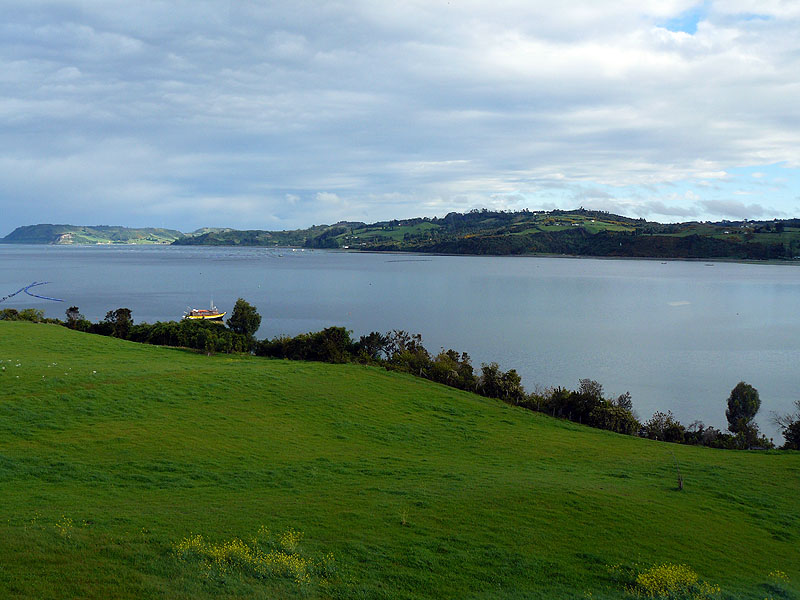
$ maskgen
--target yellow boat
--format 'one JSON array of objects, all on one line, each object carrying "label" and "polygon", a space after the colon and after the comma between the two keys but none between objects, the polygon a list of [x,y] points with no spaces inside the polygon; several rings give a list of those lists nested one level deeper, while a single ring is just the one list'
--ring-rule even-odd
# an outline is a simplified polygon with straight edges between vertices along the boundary
[{"label": "yellow boat", "polygon": [[184,319],[195,320],[200,320],[221,321],[226,314],[226,312],[221,312],[212,304],[211,309],[191,309],[186,313],[184,315]]}]

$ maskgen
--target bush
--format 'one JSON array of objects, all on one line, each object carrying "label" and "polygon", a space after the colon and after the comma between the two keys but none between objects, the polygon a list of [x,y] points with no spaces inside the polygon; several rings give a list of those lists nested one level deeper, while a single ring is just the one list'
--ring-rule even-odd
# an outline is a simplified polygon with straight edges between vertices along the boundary
[{"label": "bush", "polygon": [[131,327],[128,337],[131,341],[160,345],[190,348],[199,350],[209,353],[219,352],[223,353],[242,352],[250,351],[251,339],[244,335],[235,333],[224,327],[218,322],[183,320],[179,322],[174,321],[138,324]]},{"label": "bush", "polygon": [[521,382],[521,378],[514,368],[504,373],[499,367],[497,363],[493,362],[489,364],[483,364],[481,370],[481,375],[477,382],[477,388],[482,395],[489,397],[498,398],[515,405],[519,405],[528,400]]},{"label": "bush", "polygon": [[9,308],[0,310],[0,320],[17,321],[27,321],[37,323],[45,322],[44,311],[31,308],[27,308],[20,311],[12,308]]},{"label": "bush", "polygon": [[688,599],[701,600],[718,598],[721,593],[720,587],[700,580],[698,574],[692,569],[686,565],[662,564],[651,568],[637,575],[635,582],[637,595],[643,596],[647,598],[676,599]]},{"label": "bush", "polygon": [[255,355],[296,360],[306,360],[336,363],[342,363],[351,361],[358,347],[351,340],[349,331],[341,327],[331,327],[319,332],[303,334],[293,337],[279,337],[272,340],[264,340],[255,344]]},{"label": "bush", "polygon": [[652,418],[643,425],[641,435],[650,439],[676,443],[684,443],[686,431],[684,426],[680,422],[675,419],[670,410],[665,413],[659,411],[655,413]]},{"label": "bush", "polygon": [[590,412],[587,424],[594,427],[629,435],[636,435],[642,426],[633,414],[631,410],[608,401],[604,400]]},{"label": "bush", "polygon": [[455,350],[449,349],[450,350],[440,352],[433,360],[429,372],[429,378],[434,381],[463,390],[476,391],[477,380],[472,366],[470,356],[466,353],[458,354]]}]

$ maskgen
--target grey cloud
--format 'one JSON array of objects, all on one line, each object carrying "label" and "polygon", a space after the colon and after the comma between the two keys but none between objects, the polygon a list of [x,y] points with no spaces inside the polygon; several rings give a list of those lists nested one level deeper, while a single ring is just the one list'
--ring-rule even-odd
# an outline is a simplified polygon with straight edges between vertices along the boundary
[{"label": "grey cloud", "polygon": [[[693,6],[690,0],[601,3],[578,0],[558,9],[544,2],[459,3],[315,2],[177,2],[122,5],[90,0],[56,3],[31,1],[8,6],[0,32],[0,174],[8,189],[34,207],[20,225],[56,211],[63,201],[85,210],[124,211],[138,193],[142,220],[149,214],[183,228],[181,207],[191,197],[230,204],[230,224],[242,225],[267,213],[282,225],[305,226],[311,214],[367,220],[481,206],[517,206],[517,192],[542,203],[615,201],[614,186],[628,188],[619,208],[652,210],[629,188],[648,185],[651,190],[736,166],[780,162],[800,166],[795,83],[799,65],[798,15],[778,6],[762,8],[773,18],[750,24],[714,3],[695,37],[667,31],[656,24]],[[219,211],[210,209],[188,225],[218,224]],[[686,203],[655,213],[678,216],[693,209]],[[319,194],[333,194],[340,199],[338,216]]]},{"label": "grey cloud", "polygon": [[751,219],[763,216],[769,212],[759,204],[745,204],[739,201],[725,200],[710,200],[708,201],[701,201],[700,204],[705,210],[711,214],[723,217],[734,217],[740,219]]},{"label": "grey cloud", "polygon": [[613,199],[614,195],[604,190],[597,188],[580,186],[577,190],[575,190],[572,196],[576,202],[580,202],[590,200],[606,200]]},{"label": "grey cloud", "polygon": [[641,209],[647,212],[644,214],[654,214],[668,216],[672,217],[689,218],[698,216],[699,212],[695,206],[684,206],[668,205],[661,201],[648,201],[641,204]]}]

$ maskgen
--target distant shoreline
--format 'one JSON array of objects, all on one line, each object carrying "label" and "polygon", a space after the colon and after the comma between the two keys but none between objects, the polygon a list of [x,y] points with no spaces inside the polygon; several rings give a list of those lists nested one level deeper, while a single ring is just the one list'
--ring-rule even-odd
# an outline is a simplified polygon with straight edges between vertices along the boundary
[{"label": "distant shoreline", "polygon": [[430,256],[476,258],[549,258],[582,259],[665,262],[690,262],[721,263],[783,266],[800,266],[800,259],[740,259],[723,257],[717,258],[713,257],[705,258],[606,256],[545,253],[510,254],[476,254],[414,251],[406,250],[388,250],[329,248],[309,248],[298,246],[252,246],[230,245],[205,245],[179,246],[163,243],[115,243],[69,244],[11,243],[0,243],[0,247],[65,248],[118,248],[127,247],[170,248],[174,247],[244,249],[264,249],[306,251],[310,252],[321,251],[335,253],[415,256],[417,257]]}]

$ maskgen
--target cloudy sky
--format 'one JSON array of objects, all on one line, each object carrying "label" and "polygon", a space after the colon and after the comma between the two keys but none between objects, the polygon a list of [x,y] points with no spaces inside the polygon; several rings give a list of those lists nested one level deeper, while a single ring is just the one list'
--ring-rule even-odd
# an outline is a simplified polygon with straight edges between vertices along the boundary
[{"label": "cloudy sky", "polygon": [[433,216],[475,208],[506,209],[594,208],[661,221],[777,218],[800,215],[800,3],[796,0],[588,0],[312,1],[203,1],[0,0],[0,237],[20,225],[45,222],[169,227],[187,231],[206,225],[280,230],[338,221]]}]

